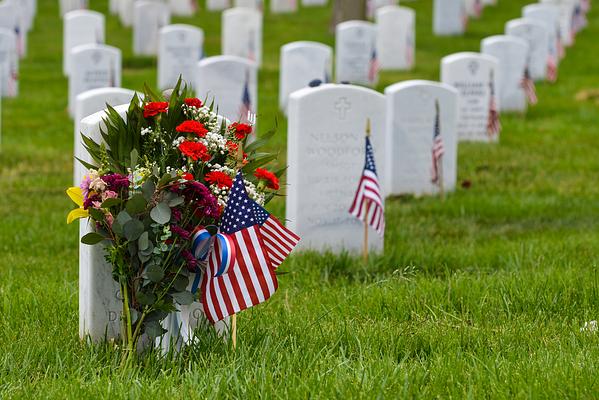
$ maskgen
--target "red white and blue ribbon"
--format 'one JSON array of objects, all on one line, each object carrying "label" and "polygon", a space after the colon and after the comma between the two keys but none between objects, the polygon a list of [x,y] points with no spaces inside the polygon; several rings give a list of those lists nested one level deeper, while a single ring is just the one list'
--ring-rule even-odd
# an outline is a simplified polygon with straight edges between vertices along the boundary
[{"label": "red white and blue ribbon", "polygon": [[[227,273],[234,263],[236,258],[236,250],[234,242],[230,236],[222,233],[211,233],[211,231],[203,227],[196,231],[192,239],[192,252],[195,258],[201,262],[208,262],[210,268],[206,270],[214,273],[215,278]],[[192,286],[191,292],[194,293],[197,291],[201,278],[201,274],[197,273]],[[212,232],[216,232],[216,229],[212,229]]]}]

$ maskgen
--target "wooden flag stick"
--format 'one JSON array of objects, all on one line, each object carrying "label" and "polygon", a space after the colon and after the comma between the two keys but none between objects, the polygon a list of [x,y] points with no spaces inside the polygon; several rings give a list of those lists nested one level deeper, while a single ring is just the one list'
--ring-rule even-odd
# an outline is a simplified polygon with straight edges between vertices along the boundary
[{"label": "wooden flag stick", "polygon": [[[364,223],[363,254],[363,258],[364,264],[368,264],[369,252],[369,247],[368,232],[369,228],[368,221],[368,216],[370,208],[370,200],[366,198],[366,203],[365,207],[366,207],[364,218]],[[370,137],[371,131],[371,125],[370,118],[368,118],[366,124],[366,137]]]}]

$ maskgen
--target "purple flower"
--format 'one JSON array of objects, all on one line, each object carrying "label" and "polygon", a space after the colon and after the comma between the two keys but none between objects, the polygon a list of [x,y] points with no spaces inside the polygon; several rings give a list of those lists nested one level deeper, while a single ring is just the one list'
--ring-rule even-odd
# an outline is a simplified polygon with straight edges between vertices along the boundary
[{"label": "purple flower", "polygon": [[183,250],[180,255],[185,259],[187,266],[188,270],[191,272],[197,272],[197,261],[191,252],[187,250]]},{"label": "purple flower", "polygon": [[191,236],[190,232],[184,229],[179,226],[175,225],[171,225],[171,232],[172,232],[180,237],[185,240],[190,240]]},{"label": "purple flower", "polygon": [[101,177],[102,179],[107,185],[110,190],[117,192],[122,189],[129,189],[130,183],[128,176],[114,173],[112,174],[108,174]]}]

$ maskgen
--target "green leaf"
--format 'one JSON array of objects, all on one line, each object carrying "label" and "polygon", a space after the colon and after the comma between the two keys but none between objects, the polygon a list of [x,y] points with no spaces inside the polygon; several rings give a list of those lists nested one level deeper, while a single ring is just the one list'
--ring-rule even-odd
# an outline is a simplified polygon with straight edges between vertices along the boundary
[{"label": "green leaf", "polygon": [[144,226],[142,222],[136,219],[132,219],[123,225],[123,231],[124,235],[127,240],[132,241],[137,240],[144,231]]},{"label": "green leaf", "polygon": [[155,183],[150,179],[148,179],[142,186],[142,193],[146,201],[150,201],[155,191],[156,187]]},{"label": "green leaf", "polygon": [[81,242],[88,245],[94,245],[106,239],[105,237],[98,233],[94,232],[90,232],[81,238]]},{"label": "green leaf", "polygon": [[101,208],[109,208],[120,205],[122,202],[123,201],[117,198],[109,198],[103,201],[101,205]]},{"label": "green leaf", "polygon": [[142,194],[136,194],[127,201],[125,208],[127,212],[131,215],[139,214],[145,211],[147,204],[146,200]]},{"label": "green leaf", "polygon": [[146,278],[155,283],[159,282],[163,279],[164,275],[164,271],[160,265],[159,265],[154,264],[146,268],[145,274]]},{"label": "green leaf", "polygon": [[104,213],[98,209],[97,209],[93,207],[89,207],[88,210],[90,214],[95,221],[104,221],[105,215],[104,217]]},{"label": "green leaf", "polygon": [[175,207],[183,203],[184,202],[184,198],[182,196],[178,196],[174,198],[170,200],[169,199],[168,206],[171,207]]},{"label": "green leaf", "polygon": [[140,236],[138,240],[138,246],[140,251],[146,250],[149,246],[150,242],[149,243],[148,232],[146,231],[144,231]]},{"label": "green leaf", "polygon": [[123,226],[129,221],[132,219],[130,215],[125,211],[123,209],[117,216],[116,221],[117,221]]},{"label": "green leaf", "polygon": [[145,325],[145,332],[150,338],[154,339],[162,335],[165,331],[162,327],[158,321],[147,321]]},{"label": "green leaf", "polygon": [[139,155],[138,151],[135,148],[131,151],[130,156],[130,166],[132,170],[135,170],[135,168],[137,165],[137,163]]},{"label": "green leaf", "polygon": [[185,291],[187,287],[189,284],[189,280],[188,276],[178,275],[174,280],[172,285],[173,289],[179,292]]},{"label": "green leaf", "polygon": [[153,293],[145,293],[141,291],[137,293],[137,300],[140,304],[145,305],[151,305],[155,303],[156,299],[156,295]]},{"label": "green leaf", "polygon": [[188,291],[183,291],[181,292],[173,293],[172,296],[173,298],[178,304],[183,305],[188,305],[194,302],[194,297],[192,293]]},{"label": "green leaf", "polygon": [[161,202],[152,209],[150,213],[151,218],[157,223],[161,225],[167,224],[170,220],[171,216],[171,210],[167,203]]}]

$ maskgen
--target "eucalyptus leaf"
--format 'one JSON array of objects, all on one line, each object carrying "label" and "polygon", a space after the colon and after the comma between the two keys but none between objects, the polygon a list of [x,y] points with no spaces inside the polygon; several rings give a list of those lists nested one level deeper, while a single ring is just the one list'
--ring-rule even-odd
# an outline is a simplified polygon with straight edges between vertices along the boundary
[{"label": "eucalyptus leaf", "polygon": [[140,236],[138,240],[138,246],[140,251],[146,250],[149,246],[149,243],[148,232],[144,231]]},{"label": "eucalyptus leaf", "polygon": [[173,293],[172,296],[173,298],[178,304],[183,305],[187,305],[191,304],[194,300],[194,297],[192,293],[188,291],[180,291],[182,292]]},{"label": "eucalyptus leaf", "polygon": [[124,235],[127,240],[132,241],[137,240],[144,231],[144,226],[142,222],[136,219],[132,219],[125,223],[123,227],[123,231]]},{"label": "eucalyptus leaf", "polygon": [[124,210],[118,213],[116,220],[122,225],[125,225],[128,221],[132,219],[130,215],[125,211]]},{"label": "eucalyptus leaf", "polygon": [[105,237],[98,233],[94,232],[90,232],[81,238],[81,242],[88,245],[94,245],[106,239]]},{"label": "eucalyptus leaf", "polygon": [[168,203],[169,207],[175,207],[183,203],[184,201],[184,199],[181,195],[170,200],[169,201]]},{"label": "eucalyptus leaf", "polygon": [[174,280],[172,285],[173,289],[179,292],[185,291],[189,283],[189,279],[187,276],[183,276],[179,275]]},{"label": "eucalyptus leaf", "polygon": [[157,223],[161,225],[167,224],[170,220],[171,216],[171,210],[168,204],[161,202],[152,209],[150,213],[151,218]]},{"label": "eucalyptus leaf", "polygon": [[147,267],[145,271],[145,276],[151,281],[156,283],[161,281],[162,280],[164,276],[164,272],[160,265],[152,265],[148,267]]},{"label": "eucalyptus leaf", "polygon": [[120,205],[122,202],[122,200],[115,198],[109,198],[105,200],[104,200],[101,205],[101,208],[109,208]]},{"label": "eucalyptus leaf", "polygon": [[150,179],[148,179],[142,186],[142,193],[146,201],[150,201],[155,191],[156,187],[155,183]]},{"label": "eucalyptus leaf", "polygon": [[130,158],[131,162],[130,166],[133,171],[137,165],[137,163],[139,155],[138,151],[135,149],[133,149],[130,154]]},{"label": "eucalyptus leaf", "polygon": [[153,293],[149,293],[141,292],[141,291],[137,293],[137,300],[140,304],[145,305],[153,305],[156,300],[156,295]]},{"label": "eucalyptus leaf", "polygon": [[142,213],[146,208],[147,204],[146,200],[142,194],[136,194],[128,200],[125,207],[127,212],[132,215]]},{"label": "eucalyptus leaf", "polygon": [[145,332],[148,336],[149,337],[153,339],[161,336],[165,331],[162,327],[158,321],[148,321],[145,325]]}]

